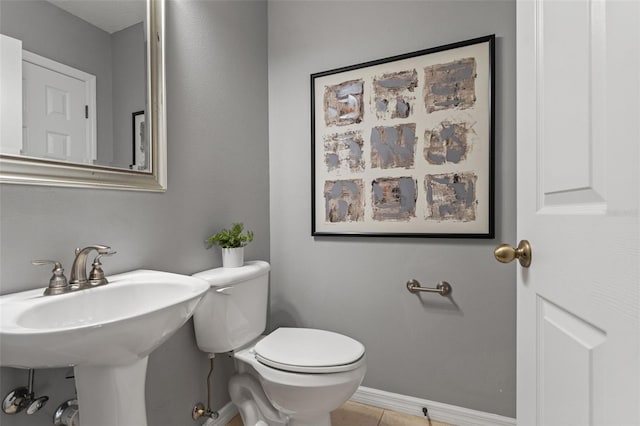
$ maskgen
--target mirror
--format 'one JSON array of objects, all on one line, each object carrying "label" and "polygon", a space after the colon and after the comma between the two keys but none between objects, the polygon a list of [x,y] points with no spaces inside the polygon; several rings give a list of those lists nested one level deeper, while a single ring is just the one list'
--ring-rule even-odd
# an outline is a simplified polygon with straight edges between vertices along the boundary
[{"label": "mirror", "polygon": [[159,191],[166,190],[166,114],[164,96],[164,0],[1,0],[0,5],[1,102],[0,129],[0,182],[5,183]]}]

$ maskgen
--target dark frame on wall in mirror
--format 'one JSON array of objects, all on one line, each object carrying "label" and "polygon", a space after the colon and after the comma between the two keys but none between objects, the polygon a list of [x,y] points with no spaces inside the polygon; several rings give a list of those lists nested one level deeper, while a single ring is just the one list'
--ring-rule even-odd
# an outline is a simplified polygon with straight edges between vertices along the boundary
[{"label": "dark frame on wall in mirror", "polygon": [[312,236],[354,236],[452,238],[494,238],[495,230],[495,116],[495,34],[318,73],[311,74]]},{"label": "dark frame on wall in mirror", "polygon": [[132,162],[129,169],[138,170],[143,170],[147,167],[146,160],[149,154],[145,155],[148,150],[146,147],[146,122],[145,111],[143,110],[132,113]]}]

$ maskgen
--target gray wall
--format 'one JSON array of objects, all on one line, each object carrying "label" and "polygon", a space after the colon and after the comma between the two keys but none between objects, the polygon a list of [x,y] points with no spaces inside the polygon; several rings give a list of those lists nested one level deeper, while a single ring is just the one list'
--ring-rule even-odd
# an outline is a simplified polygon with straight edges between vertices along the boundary
[{"label": "gray wall", "polygon": [[[69,269],[74,247],[96,242],[110,243],[120,254],[105,260],[105,269],[111,273],[144,267],[188,274],[221,264],[217,252],[204,250],[204,237],[238,219],[256,232],[256,240],[248,247],[247,258],[272,259],[272,327],[285,324],[319,327],[348,334],[366,344],[369,368],[364,386],[511,416],[515,416],[515,267],[496,264],[491,253],[498,241],[515,242],[515,4],[504,1],[399,2],[298,2],[270,1],[268,11],[268,47],[266,2],[170,1],[168,5],[167,84],[169,159],[169,190],[164,194],[118,192],[3,185],[0,189],[0,293],[43,286],[50,271],[30,266],[29,260],[38,257],[60,258]],[[309,74],[315,72],[492,33],[497,33],[496,188],[497,240],[480,241],[434,239],[310,238]],[[162,425],[190,424],[191,403],[205,399],[206,358],[196,348],[190,323],[151,355],[147,385],[149,424]],[[35,417],[0,415],[0,423],[10,426],[48,424],[55,406],[74,393],[71,381],[63,379],[67,369],[37,371],[36,392],[49,394],[51,402]],[[412,276],[429,285],[446,278],[455,286],[452,300],[429,295],[413,296],[404,289],[404,283]],[[216,366],[213,407],[218,408],[228,401],[225,385],[232,364],[221,356]],[[26,382],[26,372],[3,368],[0,394]],[[401,16],[400,25],[380,31],[388,16]]]},{"label": "gray wall", "polygon": [[24,49],[96,76],[96,82],[98,123],[97,127],[98,147],[98,164],[110,165],[113,157],[112,87],[111,50],[111,41],[108,33],[65,11],[47,2],[39,0],[1,0],[0,5],[0,33],[22,40]]},{"label": "gray wall", "polygon": [[133,163],[132,142],[132,113],[145,110],[146,80],[144,23],[138,23],[115,33],[111,34],[113,89],[113,134],[114,138],[113,145],[113,167],[127,168]]},{"label": "gray wall", "polygon": [[[269,1],[269,101],[272,283],[271,326],[290,325],[317,327],[341,332],[360,340],[367,348],[368,370],[364,386],[508,416],[515,417],[515,267],[502,265],[493,260],[492,251],[498,241],[515,242],[515,1],[339,1]],[[497,37],[496,102],[496,240],[336,238],[311,238],[310,233],[310,115],[309,74],[494,33]],[[405,282],[414,277],[427,286],[444,279],[454,287],[452,300],[435,295],[414,296],[406,291]]]},{"label": "gray wall", "polygon": [[[95,243],[110,244],[119,253],[102,262],[108,274],[140,268],[148,268],[188,274],[221,265],[219,250],[205,250],[204,241],[210,234],[233,221],[243,221],[255,234],[255,241],[248,246],[245,254],[248,259],[269,259],[269,221],[267,87],[267,2],[172,1],[167,6],[168,189],[166,193],[146,193],[5,185],[0,186],[0,294],[45,286],[51,269],[31,266],[29,260],[37,258],[60,259],[69,272],[74,247]],[[150,356],[147,384],[147,404],[149,425],[170,426],[193,424],[190,415],[193,403],[206,400],[205,383],[209,363],[206,356],[196,349],[191,321]],[[6,426],[49,425],[56,406],[73,395],[73,383],[63,378],[68,369],[36,371],[36,392],[52,397],[45,408],[33,416],[0,414],[0,423]],[[219,408],[228,401],[226,383],[232,364],[224,357],[217,357],[212,406]],[[0,383],[0,395],[4,396],[11,388],[26,384],[26,372],[3,367]]]}]

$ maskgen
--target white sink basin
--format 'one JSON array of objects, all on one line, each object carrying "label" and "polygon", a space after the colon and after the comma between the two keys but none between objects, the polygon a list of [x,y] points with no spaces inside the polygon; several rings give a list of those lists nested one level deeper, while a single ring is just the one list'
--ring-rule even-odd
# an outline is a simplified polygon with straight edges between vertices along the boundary
[{"label": "white sink basin", "polygon": [[[209,283],[194,277],[148,270],[140,270],[108,277],[109,283],[99,287],[59,295],[43,296],[43,289],[33,290],[0,296],[0,366],[35,368],[74,366],[80,409],[84,423],[92,425],[146,425],[146,412],[144,408],[144,383],[146,372],[147,356],[165,341],[191,317],[201,297],[209,288]],[[133,391],[132,387],[140,392],[142,412],[132,413],[132,396],[120,402],[119,390]],[[105,379],[113,382],[111,387],[102,385]],[[117,408],[118,404],[124,404],[121,411]],[[134,416],[122,416],[126,412]],[[116,415],[107,413],[114,410]]]}]

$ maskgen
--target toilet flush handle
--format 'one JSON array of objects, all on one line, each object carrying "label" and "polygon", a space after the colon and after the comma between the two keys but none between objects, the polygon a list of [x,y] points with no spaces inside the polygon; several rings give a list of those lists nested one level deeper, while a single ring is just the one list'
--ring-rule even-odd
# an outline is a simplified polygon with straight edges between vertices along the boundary
[{"label": "toilet flush handle", "polygon": [[226,287],[224,287],[216,289],[216,292],[222,294],[227,295],[231,295],[232,293],[232,287],[230,286]]}]

